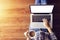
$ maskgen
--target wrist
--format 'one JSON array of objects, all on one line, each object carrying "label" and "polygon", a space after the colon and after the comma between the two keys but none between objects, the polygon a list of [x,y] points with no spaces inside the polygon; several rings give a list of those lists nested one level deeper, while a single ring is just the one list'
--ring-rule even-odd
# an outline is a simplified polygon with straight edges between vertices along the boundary
[{"label": "wrist", "polygon": [[53,33],[52,32],[51,28],[48,28],[49,33]]}]

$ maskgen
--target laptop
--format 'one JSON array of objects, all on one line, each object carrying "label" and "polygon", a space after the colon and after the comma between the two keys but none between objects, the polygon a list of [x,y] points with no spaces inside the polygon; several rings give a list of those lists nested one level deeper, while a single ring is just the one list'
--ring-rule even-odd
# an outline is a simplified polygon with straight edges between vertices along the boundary
[{"label": "laptop", "polygon": [[54,5],[30,5],[30,12],[31,10],[30,19],[30,28],[45,28],[43,24],[43,23],[42,19],[45,18],[46,18],[51,26],[52,29],[52,23],[53,25],[52,20],[53,22],[53,17],[52,13]]}]

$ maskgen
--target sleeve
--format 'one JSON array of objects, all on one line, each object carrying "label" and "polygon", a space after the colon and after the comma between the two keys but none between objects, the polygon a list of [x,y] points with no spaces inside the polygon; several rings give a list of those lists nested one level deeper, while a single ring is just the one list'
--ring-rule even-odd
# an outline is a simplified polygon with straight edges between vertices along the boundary
[{"label": "sleeve", "polygon": [[51,33],[50,34],[51,40],[57,40],[57,38],[53,32]]}]

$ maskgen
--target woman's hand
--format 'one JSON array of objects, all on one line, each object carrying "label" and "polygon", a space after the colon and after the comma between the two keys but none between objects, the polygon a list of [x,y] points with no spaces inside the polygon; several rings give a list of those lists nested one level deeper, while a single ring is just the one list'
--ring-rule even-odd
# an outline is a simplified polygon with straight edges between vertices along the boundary
[{"label": "woman's hand", "polygon": [[43,20],[43,24],[47,29],[51,27],[50,26],[48,21],[45,17],[44,19],[41,20]]},{"label": "woman's hand", "polygon": [[50,34],[52,31],[49,23],[47,19],[45,18],[41,20],[43,20],[43,24],[48,30]]},{"label": "woman's hand", "polygon": [[29,31],[27,31],[24,33],[25,37],[29,37],[28,33],[29,35]]},{"label": "woman's hand", "polygon": [[24,34],[27,39],[28,40],[30,40],[30,38],[28,34],[29,34],[29,33],[28,29]]}]

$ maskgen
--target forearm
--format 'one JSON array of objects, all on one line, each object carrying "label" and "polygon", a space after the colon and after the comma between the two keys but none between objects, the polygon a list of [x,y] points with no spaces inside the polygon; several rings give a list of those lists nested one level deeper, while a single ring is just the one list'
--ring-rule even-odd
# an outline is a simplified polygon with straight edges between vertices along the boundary
[{"label": "forearm", "polygon": [[52,31],[50,27],[47,28],[47,29],[50,34],[52,40],[57,40],[57,38],[53,32]]},{"label": "forearm", "polygon": [[49,33],[52,33],[52,31],[50,27],[47,28],[47,29]]}]

